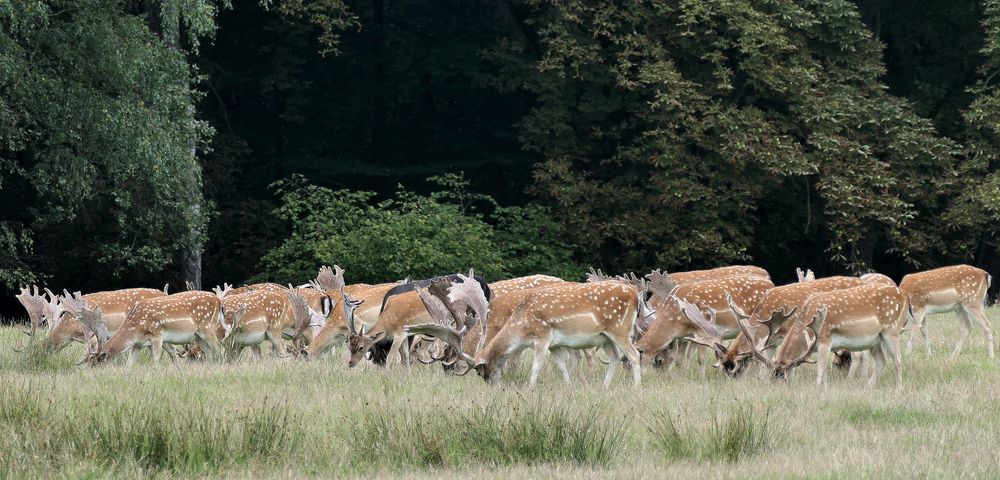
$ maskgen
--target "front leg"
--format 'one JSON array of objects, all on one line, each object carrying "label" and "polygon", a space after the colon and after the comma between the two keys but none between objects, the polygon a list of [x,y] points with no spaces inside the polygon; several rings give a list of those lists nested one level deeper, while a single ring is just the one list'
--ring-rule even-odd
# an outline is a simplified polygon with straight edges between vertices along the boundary
[{"label": "front leg", "polygon": [[127,367],[131,367],[135,364],[138,359],[142,347],[138,345],[135,345],[130,349],[128,358],[126,364]]},{"label": "front leg", "polygon": [[558,367],[562,374],[563,379],[566,384],[570,384],[570,376],[567,363],[568,359],[568,348],[556,348],[551,351],[552,355],[556,362]]},{"label": "front leg", "polygon": [[155,365],[159,363],[163,348],[162,337],[157,336],[157,337],[151,339],[151,346],[150,344],[152,360]]},{"label": "front leg", "polygon": [[831,343],[827,342],[828,343],[819,343],[817,350],[817,374],[816,383],[818,386],[825,387],[827,383],[826,373],[831,361]]}]

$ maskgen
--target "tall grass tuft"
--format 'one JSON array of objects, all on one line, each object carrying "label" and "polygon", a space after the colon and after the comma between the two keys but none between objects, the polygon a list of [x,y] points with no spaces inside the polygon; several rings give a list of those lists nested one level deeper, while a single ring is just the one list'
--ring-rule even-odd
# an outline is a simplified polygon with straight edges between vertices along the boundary
[{"label": "tall grass tuft", "polygon": [[626,442],[624,422],[614,422],[597,406],[582,412],[572,410],[568,404],[540,398],[534,401],[519,399],[510,404],[494,400],[485,404],[475,404],[459,408],[415,410],[411,408],[395,409],[383,405],[373,407],[352,421],[345,440],[352,446],[353,462],[360,466],[376,463],[403,466],[435,467],[477,463],[497,465],[566,462],[591,466],[609,464]]},{"label": "tall grass tuft", "polygon": [[654,438],[654,445],[668,458],[673,460],[688,459],[699,461],[710,461],[721,460],[733,462],[760,454],[773,448],[779,435],[779,431],[771,421],[772,417],[769,408],[762,413],[754,410],[751,406],[741,405],[724,416],[717,412],[710,425],[703,426],[703,422],[692,420],[683,420],[680,416],[667,413],[657,418],[647,427]]},{"label": "tall grass tuft", "polygon": [[40,417],[43,413],[44,409],[43,403],[37,396],[33,394],[30,386],[26,388],[20,385],[4,385],[0,390],[0,425],[5,424],[9,424],[19,426]]}]

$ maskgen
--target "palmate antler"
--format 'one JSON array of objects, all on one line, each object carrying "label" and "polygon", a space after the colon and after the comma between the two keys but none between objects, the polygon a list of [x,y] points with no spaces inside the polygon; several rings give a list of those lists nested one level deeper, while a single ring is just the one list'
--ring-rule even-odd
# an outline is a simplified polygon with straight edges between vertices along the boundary
[{"label": "palmate antler", "polygon": [[434,337],[443,341],[450,346],[455,353],[455,359],[444,364],[449,365],[460,359],[465,361],[469,367],[457,375],[464,375],[470,371],[475,363],[475,359],[464,352],[463,344],[464,336],[468,330],[464,325],[458,329],[450,326],[454,318],[450,310],[440,298],[431,294],[424,288],[416,287],[415,290],[435,323],[420,324],[405,327],[407,334],[420,334]]},{"label": "palmate antler", "polygon": [[41,325],[44,307],[46,303],[44,297],[40,293],[38,285],[31,285],[33,286],[20,288],[20,293],[15,296],[24,307],[29,315],[30,326],[30,330],[22,330],[26,335],[33,336],[37,327]]},{"label": "palmate antler", "polygon": [[82,360],[79,364],[85,363],[94,358],[102,350],[104,345],[110,337],[110,335],[104,320],[100,307],[96,307],[91,308],[84,306],[78,310],[77,319],[89,333],[87,336],[93,335],[96,339],[96,349],[89,355]]},{"label": "palmate antler", "polygon": [[595,270],[592,266],[587,274],[587,282],[593,283],[610,281],[614,279],[607,275],[600,269]]},{"label": "palmate antler", "polygon": [[335,264],[332,269],[328,266],[321,266],[315,279],[309,282],[316,288],[323,291],[337,291],[346,285],[343,278],[344,269]]},{"label": "palmate antler", "polygon": [[224,283],[221,287],[217,286],[212,288],[212,290],[220,300],[223,300],[230,290],[232,290],[232,285],[228,284],[229,283]]},{"label": "palmate antler", "polygon": [[653,293],[653,295],[666,300],[677,286],[668,273],[659,269],[655,269],[644,277],[650,281],[650,289]]},{"label": "palmate antler", "polygon": [[721,330],[717,327],[716,312],[712,307],[708,309],[709,315],[707,319],[700,309],[695,305],[677,297],[673,297],[678,303],[687,318],[704,332],[704,336],[700,335],[695,335],[686,339],[695,343],[713,348],[719,355],[725,355],[726,351],[726,346],[722,343],[723,339]]}]

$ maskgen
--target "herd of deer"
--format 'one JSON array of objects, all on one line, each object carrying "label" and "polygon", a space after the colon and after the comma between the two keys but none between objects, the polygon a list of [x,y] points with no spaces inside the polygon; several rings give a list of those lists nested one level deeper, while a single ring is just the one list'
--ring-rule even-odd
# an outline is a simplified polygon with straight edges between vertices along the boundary
[{"label": "herd of deer", "polygon": [[86,294],[24,288],[17,297],[29,314],[31,337],[44,325],[48,328],[42,344],[48,352],[59,351],[73,341],[87,344],[81,364],[102,365],[129,351],[128,366],[135,362],[141,349],[149,346],[155,363],[165,350],[171,358],[225,357],[234,361],[247,346],[259,358],[266,340],[277,357],[300,356],[310,360],[329,355],[336,344],[347,344],[350,368],[367,359],[388,366],[398,360],[409,366],[411,356],[421,363],[441,362],[446,371],[460,376],[474,370],[488,382],[497,382],[510,358],[529,347],[535,352],[529,381],[533,385],[550,352],[566,382],[570,379],[568,360],[572,349],[590,360],[594,349],[603,349],[608,365],[606,386],[625,362],[638,385],[642,367],[680,363],[685,352],[715,352],[717,366],[732,378],[744,372],[753,358],[763,363],[762,373],[780,380],[817,353],[817,384],[825,384],[828,364],[851,365],[852,374],[868,352],[875,362],[868,383],[874,384],[890,358],[894,364],[897,387],[903,379],[898,339],[909,322],[919,327],[928,353],[927,314],[956,311],[963,331],[952,354],[958,355],[967,339],[974,319],[985,331],[990,359],[995,357],[992,330],[983,309],[991,277],[983,270],[963,264],[907,275],[899,285],[882,274],[814,278],[813,272],[799,272],[799,283],[774,287],[766,270],[748,265],[669,274],[656,270],[641,278],[633,274],[611,277],[592,269],[583,284],[540,274],[489,283],[472,272],[425,280],[346,285],[340,268],[321,267],[317,279],[298,287],[267,283],[170,294],[164,289],[137,288]]}]

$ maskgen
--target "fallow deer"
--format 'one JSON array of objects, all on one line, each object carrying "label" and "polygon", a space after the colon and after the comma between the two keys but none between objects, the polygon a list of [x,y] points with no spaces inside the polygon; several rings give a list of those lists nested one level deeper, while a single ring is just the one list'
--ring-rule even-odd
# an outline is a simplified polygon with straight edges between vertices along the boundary
[{"label": "fallow deer", "polygon": [[[751,331],[768,331],[774,341],[783,336],[788,327],[786,322],[809,297],[814,294],[858,286],[865,283],[862,279],[854,277],[838,276],[822,278],[810,281],[779,286],[771,289],[749,313],[739,305],[730,309],[737,317],[748,321]],[[699,341],[710,344],[715,352],[718,360],[717,364],[728,376],[737,377],[744,372],[752,353],[751,346],[746,337],[742,332],[726,347],[721,343],[721,339],[714,337],[709,331]]]},{"label": "fallow deer", "polygon": [[[380,303],[387,291],[398,284],[391,283],[369,286],[349,285],[337,292],[327,292],[336,306],[325,324],[315,336],[306,349],[306,359],[316,359],[327,353],[338,341],[346,339],[363,331],[370,330],[376,323],[379,317]],[[353,325],[349,320],[354,319]]]},{"label": "fallow deer", "polygon": [[65,291],[62,297],[63,312],[50,323],[44,344],[49,351],[59,351],[73,341],[83,342],[89,344],[85,356],[96,351],[96,343],[89,343],[89,331],[79,321],[79,314],[83,308],[100,309],[104,322],[109,334],[113,335],[124,321],[129,311],[141,300],[166,296],[165,291],[149,288],[131,288],[119,290],[99,292],[82,295]]},{"label": "fallow deer", "polygon": [[[398,354],[404,363],[409,364],[409,348],[406,344],[407,334],[405,328],[412,325],[425,324],[434,320],[416,292],[416,288],[444,289],[446,285],[458,282],[463,284],[477,283],[486,297],[483,280],[475,275],[471,269],[468,276],[461,275],[440,277],[429,282],[413,282],[413,289],[404,293],[398,293],[392,296],[386,295],[388,302],[384,304],[375,325],[368,332],[362,331],[349,337],[348,344],[351,354],[348,367],[354,367],[376,343],[392,340],[392,344],[389,350],[386,364],[387,368]],[[462,312],[456,312],[454,316],[459,322],[458,328],[463,328],[466,316],[466,307],[471,308],[474,321],[480,321],[486,324],[488,312],[488,304],[484,303],[464,301],[456,306]],[[464,292],[469,287],[463,287],[459,292]]]},{"label": "fallow deer", "polygon": [[[552,352],[563,375],[564,381],[570,381],[566,362],[569,349],[604,348],[610,361],[604,385],[609,385],[620,365],[620,357],[623,353],[632,365],[633,382],[638,385],[641,379],[638,352],[629,340],[637,316],[653,314],[646,300],[647,289],[645,283],[635,286],[620,282],[579,283],[553,285],[533,291],[516,309],[509,321],[479,354],[474,357],[462,351],[462,336],[467,329],[456,329],[445,325],[448,316],[442,307],[428,308],[439,322],[409,327],[410,332],[432,335],[448,342],[468,364],[473,365],[478,374],[491,384],[499,381],[503,366],[512,355],[526,348],[533,348],[535,354],[529,383],[534,384],[548,354]],[[423,299],[435,298],[419,290]]]},{"label": "fallow deer", "polygon": [[[718,351],[722,340],[736,337],[739,333],[736,310],[740,308],[753,310],[774,286],[769,279],[759,276],[728,276],[716,279],[683,284],[675,288],[667,298],[653,304],[657,314],[649,329],[635,344],[647,365],[655,356],[664,350],[675,340],[685,338],[695,338]],[[701,309],[710,309],[714,311],[717,322],[713,325],[715,336],[713,342],[705,342],[696,336],[702,329],[684,313],[681,302],[692,302]],[[733,303],[727,303],[727,296],[731,296]]]},{"label": "fallow deer", "polygon": [[284,357],[285,346],[282,341],[283,331],[291,329],[300,331],[322,320],[324,316],[312,309],[301,294],[301,289],[287,289],[282,293],[266,290],[251,291],[240,295],[225,296],[222,300],[222,306],[226,319],[219,322],[224,334],[220,337],[230,359],[237,357],[245,347],[251,347],[256,357],[260,357],[260,344],[266,340],[272,345],[275,356]]},{"label": "fallow deer", "polygon": [[842,349],[858,352],[870,350],[876,361],[876,366],[868,382],[868,386],[874,385],[886,363],[886,355],[892,358],[895,368],[897,388],[902,385],[902,366],[898,346],[898,339],[910,311],[907,295],[898,287],[872,283],[855,287],[814,294],[807,300],[776,351],[772,361],[761,350],[760,345],[769,342],[769,338],[755,339],[748,323],[744,320],[740,324],[750,341],[752,353],[770,369],[772,378],[785,379],[790,370],[803,363],[811,363],[808,358],[814,350],[818,352],[817,379],[817,385],[826,385],[826,372],[832,349]]},{"label": "fallow deer", "polygon": [[[957,312],[962,332],[952,354],[953,358],[960,353],[971,332],[972,319],[976,321],[983,330],[987,341],[989,358],[995,358],[993,333],[991,325],[984,312],[983,307],[992,278],[986,271],[967,265],[956,265],[912,274],[904,276],[899,287],[910,296],[914,320],[920,328],[928,355],[931,350],[926,318],[928,314],[951,312]],[[908,350],[912,349],[915,331],[910,334],[908,341]]]},{"label": "fallow deer", "polygon": [[[154,363],[159,361],[164,344],[182,345],[196,342],[202,350],[212,353],[219,352],[221,347],[216,331],[217,326],[223,321],[222,304],[213,292],[189,291],[166,296],[146,299],[138,302],[114,335],[109,338],[102,338],[102,333],[91,328],[101,346],[88,360],[95,365],[111,361],[126,350],[130,352],[127,365],[133,365],[143,347],[150,347]],[[100,324],[103,335],[108,335],[102,318]],[[80,313],[93,310],[85,307]]]}]

